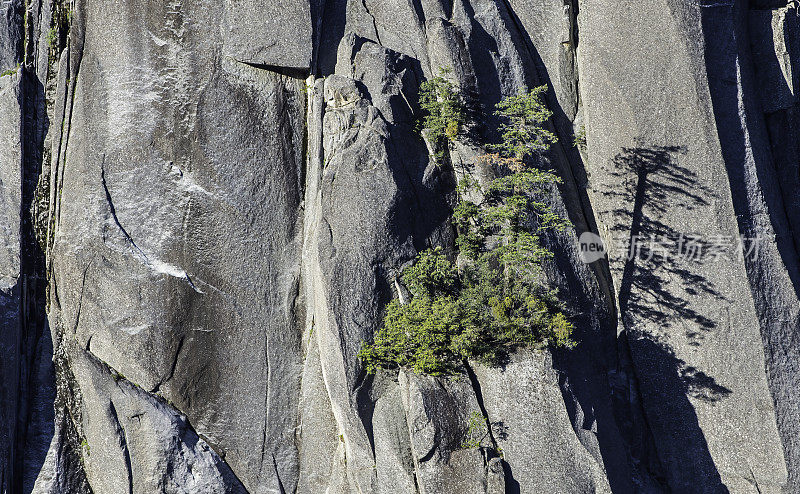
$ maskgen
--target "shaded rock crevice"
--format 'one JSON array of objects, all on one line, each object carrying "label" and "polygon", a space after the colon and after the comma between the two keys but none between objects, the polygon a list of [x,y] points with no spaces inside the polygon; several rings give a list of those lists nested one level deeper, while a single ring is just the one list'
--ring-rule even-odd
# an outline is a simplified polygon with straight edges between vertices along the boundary
[{"label": "shaded rock crevice", "polygon": [[[786,203],[781,191],[795,180],[784,178],[792,169],[790,141],[771,147],[768,130],[775,130],[775,119],[763,115],[760,111],[769,112],[773,104],[786,104],[786,90],[774,85],[794,85],[794,75],[786,80],[781,73],[768,73],[764,65],[774,61],[776,46],[768,46],[772,53],[766,53],[764,43],[782,42],[765,32],[748,33],[748,29],[768,15],[772,27],[775,12],[750,11],[741,1],[728,10],[703,10],[703,30],[713,39],[706,47],[706,60],[715,117],[730,187],[733,192],[733,206],[737,212],[739,230],[744,236],[770,239],[761,243],[758,257],[744,259],[751,292],[758,312],[770,386],[788,474],[787,489],[797,490],[800,480],[797,441],[799,436],[796,400],[789,396],[798,384],[797,364],[800,356],[787,341],[794,341],[800,324],[798,312],[798,281],[800,273],[796,246],[791,226],[796,210],[793,199]],[[797,63],[797,53],[788,52],[788,58],[777,62],[793,64]],[[773,98],[759,100],[758,95],[768,90]],[[786,4],[756,6],[780,8]]]}]

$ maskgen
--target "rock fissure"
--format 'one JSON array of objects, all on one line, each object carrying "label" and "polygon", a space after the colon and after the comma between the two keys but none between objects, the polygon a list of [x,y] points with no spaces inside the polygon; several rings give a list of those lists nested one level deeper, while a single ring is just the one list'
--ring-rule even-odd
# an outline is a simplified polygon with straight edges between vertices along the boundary
[{"label": "rock fissure", "polygon": [[117,440],[122,451],[126,469],[128,490],[129,494],[134,494],[133,472],[129,448],[125,430],[119,420],[113,401],[109,401],[108,407],[114,426],[116,429]]},{"label": "rock fissure", "polygon": [[374,32],[377,44],[379,45],[383,45],[380,39],[380,33],[379,35],[378,25],[377,21],[375,17],[370,11],[369,7],[367,5],[367,0],[361,0],[362,5],[366,14],[370,17],[372,21],[372,25]]}]

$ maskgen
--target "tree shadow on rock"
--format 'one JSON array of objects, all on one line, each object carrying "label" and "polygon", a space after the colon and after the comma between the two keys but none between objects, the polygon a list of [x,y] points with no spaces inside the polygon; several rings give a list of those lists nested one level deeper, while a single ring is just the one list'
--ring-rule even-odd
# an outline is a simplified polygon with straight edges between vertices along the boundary
[{"label": "tree shadow on rock", "polygon": [[716,197],[714,192],[698,183],[696,174],[675,162],[674,156],[686,152],[685,148],[677,146],[624,147],[614,159],[609,174],[623,184],[622,188],[609,188],[601,193],[621,205],[612,212],[616,219],[611,232],[629,236],[625,245],[625,260],[619,294],[619,311],[627,328],[627,317],[645,323],[653,323],[665,326],[690,321],[700,330],[686,330],[692,344],[699,344],[704,332],[713,330],[716,323],[696,310],[689,297],[704,295],[720,300],[726,300],[712,283],[693,268],[708,261],[708,255],[719,256],[731,246],[701,237],[691,232],[676,231],[662,219],[670,211],[683,210],[688,214],[699,207],[710,205],[708,199]]},{"label": "tree shadow on rock", "polygon": [[706,253],[721,254],[719,243],[673,229],[668,222],[676,223],[675,211],[684,211],[687,215],[696,209],[707,205],[714,196],[713,191],[699,184],[695,173],[676,162],[676,156],[685,152],[685,148],[677,146],[639,146],[623,149],[612,161],[613,168],[607,172],[616,179],[613,187],[601,193],[621,206],[613,211],[616,220],[611,231],[628,235],[618,299],[620,316],[625,331],[619,337],[620,347],[629,349],[634,375],[641,397],[643,412],[669,488],[676,492],[727,492],[715,465],[689,396],[713,404],[733,393],[709,375],[682,360],[660,332],[653,332],[652,328],[667,330],[675,326],[683,328],[688,346],[700,346],[705,335],[716,328],[715,322],[697,310],[698,299],[726,301],[712,282],[700,274]]}]

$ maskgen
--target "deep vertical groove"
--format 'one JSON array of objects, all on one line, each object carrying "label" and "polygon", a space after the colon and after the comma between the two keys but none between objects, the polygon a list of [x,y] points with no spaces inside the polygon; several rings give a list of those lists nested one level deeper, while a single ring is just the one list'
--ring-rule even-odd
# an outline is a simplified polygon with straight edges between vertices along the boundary
[{"label": "deep vertical groove", "polygon": [[134,494],[132,464],[126,436],[125,430],[120,421],[115,407],[113,401],[109,401],[109,411],[114,422],[122,450],[125,464],[127,470],[129,494]]},{"label": "deep vertical groove", "polygon": [[493,448],[497,451],[498,445],[493,433],[490,420],[485,406],[480,383],[474,371],[467,360],[463,360],[463,364],[470,381],[475,394],[477,403],[480,411],[484,419]]}]

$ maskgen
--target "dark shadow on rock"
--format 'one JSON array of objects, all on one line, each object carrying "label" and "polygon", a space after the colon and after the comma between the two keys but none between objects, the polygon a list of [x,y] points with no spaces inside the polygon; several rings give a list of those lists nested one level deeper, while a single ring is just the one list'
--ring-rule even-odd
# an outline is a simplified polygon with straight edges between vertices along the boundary
[{"label": "dark shadow on rock", "polygon": [[315,0],[315,11],[320,19],[312,19],[312,24],[319,29],[315,34],[313,64],[312,73],[317,77],[325,77],[334,73],[336,64],[338,47],[345,33],[347,6],[348,0]]},{"label": "dark shadow on rock", "polygon": [[749,52],[750,47],[737,46],[745,41],[738,36],[742,30],[737,23],[742,21],[728,10],[706,8],[701,11],[703,32],[710,33],[705,49],[707,74],[716,124],[740,232],[752,237],[759,232],[756,216],[760,216],[753,208],[750,198],[756,195],[753,189],[758,188],[769,213],[772,230],[777,234],[774,241],[793,286],[796,295],[800,299],[800,259],[792,235],[784,233],[791,231],[785,203],[780,195],[781,187],[771,154],[765,125],[755,93],[755,77],[751,63],[740,55],[740,50]]},{"label": "dark shadow on rock", "polygon": [[[787,309],[796,307],[800,298],[800,261],[795,241],[790,232],[791,221],[789,207],[781,196],[781,174],[775,170],[779,164],[770,149],[768,134],[759,102],[757,80],[754,72],[752,47],[747,45],[747,13],[738,2],[731,8],[701,8],[701,27],[706,41],[704,45],[705,67],[717,133],[740,232],[751,237],[771,228],[776,235],[774,241],[777,253],[771,248],[754,259],[746,259],[745,265],[748,279],[759,318],[761,335],[767,361],[767,378],[775,403],[776,422],[781,436],[788,473],[787,491],[800,492],[800,456],[797,452],[800,444],[800,417],[796,400],[789,398],[796,396],[799,379],[797,370],[800,354],[797,346],[785,342],[796,340],[799,325],[797,316],[786,319]],[[779,281],[787,274],[792,287]],[[768,0],[758,1],[756,5],[772,5]],[[765,215],[769,217],[769,225],[764,225]]]},{"label": "dark shadow on rock", "polygon": [[[622,254],[627,257],[622,274],[619,296],[619,310],[627,329],[626,317],[635,317],[636,321],[666,325],[676,321],[689,321],[695,323],[698,330],[690,329],[687,335],[694,344],[699,344],[704,332],[714,330],[715,322],[696,311],[687,297],[702,294],[725,300],[714,285],[686,264],[711,262],[719,256],[735,254],[735,239],[727,239],[729,243],[702,238],[692,232],[677,231],[662,221],[664,214],[671,210],[683,210],[688,213],[698,207],[710,205],[707,198],[717,197],[713,191],[699,184],[695,173],[675,163],[674,154],[686,152],[684,148],[676,146],[641,146],[623,149],[614,159],[608,175],[617,179],[614,186],[600,192],[621,206],[613,211],[616,219],[612,232],[629,236]],[[679,282],[687,295],[678,294],[670,283]]]},{"label": "dark shadow on rock", "polygon": [[504,459],[501,463],[503,468],[505,484],[505,494],[521,494],[521,486],[518,481],[514,479],[513,474],[510,465]]},{"label": "dark shadow on rock", "polygon": [[717,384],[708,376],[704,375],[700,378],[692,373],[697,371],[681,366],[680,362],[667,347],[647,337],[632,334],[628,341],[637,371],[646,370],[649,382],[656,385],[642,385],[640,380],[640,388],[649,426],[654,435],[656,448],[659,452],[659,457],[672,492],[695,493],[727,493],[727,489],[722,483],[719,473],[711,456],[692,404],[688,401],[687,394],[700,395],[705,401],[716,401],[730,394],[729,390]]},{"label": "dark shadow on rock", "polygon": [[496,66],[497,62],[496,57],[499,51],[497,40],[487,32],[484,28],[475,18],[475,12],[470,2],[462,2],[468,18],[472,21],[469,38],[465,40],[473,66],[476,87],[468,89],[466,96],[468,112],[467,116],[477,127],[482,142],[496,142],[499,138],[497,131],[500,121],[494,114],[495,106],[504,96],[502,82]]},{"label": "dark shadow on rock", "polygon": [[[776,51],[775,40],[776,33],[773,24],[775,20],[773,11],[765,10],[750,13],[748,27],[754,69],[755,81],[758,85],[757,93],[760,97],[761,111],[763,112],[774,168],[796,252],[800,252],[800,195],[796,193],[800,188],[800,152],[796,136],[800,128],[800,107],[794,95],[794,88],[800,87],[800,22],[795,5],[794,10],[790,9],[786,12],[781,28],[782,40],[787,51],[779,61]],[[788,67],[788,74],[784,74],[784,69]],[[787,75],[792,80],[786,81]]]},{"label": "dark shadow on rock", "polygon": [[16,459],[12,492],[30,492],[43,464],[55,431],[55,419],[54,404],[56,396],[53,362],[53,340],[46,313],[46,298],[47,282],[44,253],[36,237],[35,228],[41,220],[36,213],[42,213],[37,204],[37,187],[42,173],[44,137],[49,126],[45,108],[44,87],[33,73],[25,67],[22,71],[20,104],[23,117],[22,129],[23,143],[21,226],[20,230],[22,295],[20,349],[19,400],[17,414],[17,430]]},{"label": "dark shadow on rock", "polygon": [[621,206],[613,212],[617,219],[614,230],[629,236],[619,295],[619,311],[625,331],[620,335],[620,347],[629,348],[635,376],[628,376],[637,383],[643,409],[643,417],[653,435],[653,444],[658,453],[664,476],[673,492],[727,492],[716,468],[689,396],[712,403],[728,397],[731,391],[700,370],[678,358],[672,348],[656,334],[644,330],[644,326],[666,328],[675,323],[689,324],[686,335],[690,345],[700,345],[706,333],[715,329],[717,323],[695,310],[692,299],[698,295],[724,300],[714,285],[691,267],[690,262],[703,263],[702,253],[720,246],[673,229],[662,220],[667,211],[692,211],[695,207],[706,206],[715,193],[698,183],[695,173],[676,163],[675,155],[686,152],[684,148],[676,146],[641,146],[622,149],[613,161],[609,176],[615,177],[614,186],[602,192]]}]

